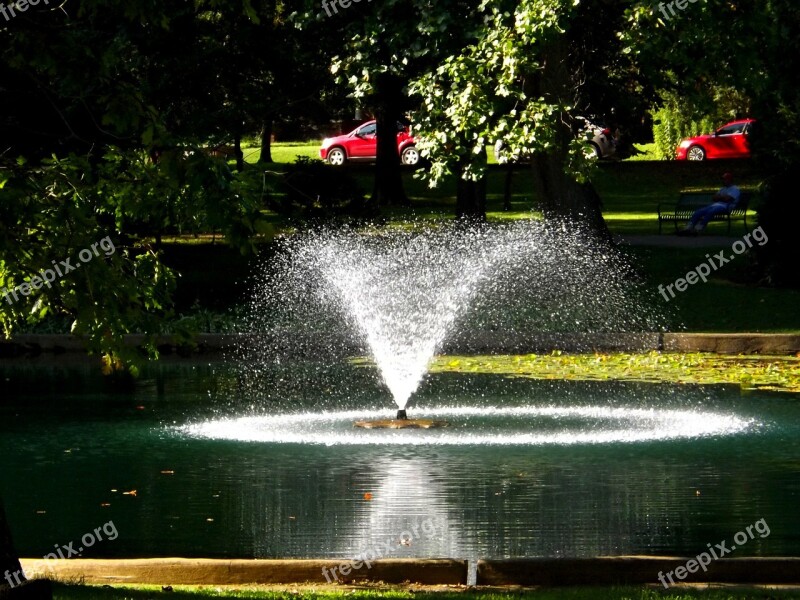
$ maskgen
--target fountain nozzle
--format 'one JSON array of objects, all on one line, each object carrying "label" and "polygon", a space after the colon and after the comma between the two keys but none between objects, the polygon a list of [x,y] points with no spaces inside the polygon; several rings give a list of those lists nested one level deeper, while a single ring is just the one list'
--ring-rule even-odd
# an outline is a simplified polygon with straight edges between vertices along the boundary
[{"label": "fountain nozzle", "polygon": [[405,409],[399,409],[396,416],[396,420],[408,420],[407,414]]}]

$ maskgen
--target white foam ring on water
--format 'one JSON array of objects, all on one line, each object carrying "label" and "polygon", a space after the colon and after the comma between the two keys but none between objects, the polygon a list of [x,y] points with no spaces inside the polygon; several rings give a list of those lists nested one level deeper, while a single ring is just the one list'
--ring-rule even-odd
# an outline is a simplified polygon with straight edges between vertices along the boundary
[{"label": "white foam ring on water", "polygon": [[[396,445],[417,444],[440,445],[565,445],[649,442],[741,434],[753,429],[758,425],[757,421],[729,414],[695,410],[612,408],[601,406],[564,407],[546,406],[527,406],[523,407],[451,407],[415,412],[414,418],[449,419],[451,427],[436,429],[369,430],[352,427],[354,420],[387,418],[384,411],[344,411],[243,417],[205,421],[175,428],[178,433],[189,437],[280,444],[354,445]],[[581,423],[566,423],[558,430],[537,432],[531,420],[537,418],[556,424],[559,419],[580,419]],[[520,423],[508,424],[507,418],[528,419],[526,431],[520,431]],[[612,421],[615,426],[609,427],[592,421]],[[505,423],[492,424],[490,419],[505,419]],[[490,422],[471,423],[470,419],[482,419]]]}]

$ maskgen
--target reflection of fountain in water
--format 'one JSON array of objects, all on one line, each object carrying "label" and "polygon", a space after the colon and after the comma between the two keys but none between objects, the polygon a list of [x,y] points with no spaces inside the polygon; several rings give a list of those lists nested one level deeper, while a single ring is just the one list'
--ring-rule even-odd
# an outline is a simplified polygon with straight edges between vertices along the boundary
[{"label": "reflection of fountain in water", "polygon": [[258,381],[263,369],[258,365],[282,360],[286,355],[315,355],[324,362],[366,350],[400,410],[404,408],[426,374],[430,361],[448,339],[491,333],[495,338],[539,331],[576,332],[599,331],[651,331],[658,323],[642,306],[620,254],[573,230],[548,228],[534,221],[505,226],[466,229],[454,227],[364,235],[349,230],[301,235],[287,242],[285,252],[272,262],[253,298],[251,329],[260,336],[239,356],[246,365],[244,378],[256,398],[263,398],[265,388],[274,387]]},{"label": "reflection of fountain in water", "polygon": [[382,474],[374,490],[369,492],[369,501],[364,503],[352,532],[353,539],[347,542],[350,548],[340,548],[344,552],[356,550],[358,554],[377,553],[384,558],[400,558],[416,555],[422,547],[428,556],[441,557],[463,556],[463,550],[459,548],[457,535],[452,535],[445,492],[442,488],[445,474],[439,473],[432,462],[421,457],[416,458],[387,460],[375,466],[374,472]]}]

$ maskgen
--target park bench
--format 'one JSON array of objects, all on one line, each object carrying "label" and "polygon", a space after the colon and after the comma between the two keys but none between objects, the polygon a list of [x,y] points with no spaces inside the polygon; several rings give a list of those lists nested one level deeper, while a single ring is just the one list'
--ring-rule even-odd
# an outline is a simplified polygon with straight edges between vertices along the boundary
[{"label": "park bench", "polygon": [[[658,204],[658,214],[659,234],[661,234],[663,222],[674,222],[676,232],[680,223],[688,223],[696,209],[712,204],[715,192],[682,192],[676,204],[668,207]],[[744,221],[745,231],[747,227],[747,210],[753,193],[748,191],[742,191],[740,199],[736,207],[728,213],[715,215],[710,221],[728,221],[728,233],[730,233],[732,221]]]}]

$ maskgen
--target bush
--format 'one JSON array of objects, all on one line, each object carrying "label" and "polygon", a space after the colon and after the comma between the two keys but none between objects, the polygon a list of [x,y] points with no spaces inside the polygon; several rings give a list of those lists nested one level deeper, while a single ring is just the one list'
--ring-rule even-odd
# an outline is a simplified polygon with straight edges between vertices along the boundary
[{"label": "bush", "polygon": [[675,158],[675,150],[682,139],[712,132],[717,124],[709,117],[694,118],[685,114],[680,107],[670,104],[659,108],[653,112],[653,134],[657,158],[661,160],[667,160]]}]

